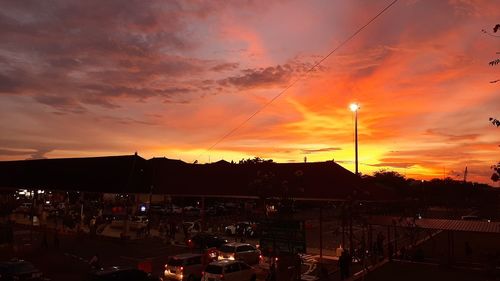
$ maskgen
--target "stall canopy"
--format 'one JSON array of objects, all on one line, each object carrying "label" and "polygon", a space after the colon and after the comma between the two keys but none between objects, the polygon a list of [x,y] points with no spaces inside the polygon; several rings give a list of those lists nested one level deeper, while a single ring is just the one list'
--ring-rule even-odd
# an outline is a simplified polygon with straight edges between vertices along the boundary
[{"label": "stall canopy", "polygon": [[375,225],[388,226],[415,227],[424,229],[443,230],[469,232],[492,233],[500,234],[500,222],[480,221],[459,220],[443,219],[425,219],[406,218],[386,216],[376,216],[369,219],[369,224]]}]

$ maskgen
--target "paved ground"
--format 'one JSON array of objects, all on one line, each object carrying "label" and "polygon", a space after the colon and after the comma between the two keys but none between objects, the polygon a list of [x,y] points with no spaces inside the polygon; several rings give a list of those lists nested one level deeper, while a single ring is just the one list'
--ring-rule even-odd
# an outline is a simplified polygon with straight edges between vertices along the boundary
[{"label": "paved ground", "polygon": [[389,281],[398,281],[402,280],[409,281],[441,281],[445,280],[462,281],[473,281],[500,280],[500,276],[483,271],[453,267],[455,268],[441,266],[434,264],[416,263],[396,261],[385,264],[380,268],[370,273],[364,277],[364,280],[369,281],[376,281],[380,280]]},{"label": "paved ground", "polygon": [[[32,262],[49,278],[54,281],[65,281],[70,280],[83,281],[89,270],[88,262],[94,254],[99,254],[103,267],[121,265],[138,266],[139,262],[151,261],[154,276],[161,276],[164,266],[169,256],[190,251],[186,246],[165,244],[162,240],[153,238],[138,240],[124,241],[114,238],[79,236],[73,234],[59,235],[59,247],[54,246],[54,232],[47,232],[48,249],[43,246],[43,233],[36,231],[32,232],[24,227],[16,227],[15,234],[15,246],[0,246],[0,260],[8,260],[15,257]],[[264,280],[266,272],[263,268],[257,268],[258,280]]]},{"label": "paved ground", "polygon": [[[151,261],[154,275],[161,275],[168,256],[189,251],[184,245],[184,238],[182,234],[178,233],[175,245],[170,244],[159,238],[158,230],[152,229],[150,238],[125,241],[115,238],[120,236],[121,228],[107,227],[103,232],[107,237],[101,236],[91,238],[87,235],[76,235],[72,230],[61,236],[59,249],[54,249],[53,232],[49,232],[48,237],[49,249],[42,248],[42,234],[35,232],[31,236],[30,227],[16,227],[16,248],[5,247],[0,249],[0,259],[4,260],[14,257],[20,257],[33,262],[53,280],[82,280],[88,271],[88,261],[96,252],[101,257],[101,261],[104,266],[119,265],[126,265],[137,266],[139,262]],[[319,244],[319,224],[316,220],[306,221],[307,229],[306,236],[308,248],[308,255],[304,257],[304,263],[301,270],[303,280],[317,280],[320,273],[320,268],[318,264]],[[330,221],[323,224],[324,247],[323,251],[325,266],[330,274],[325,280],[339,280],[340,278],[335,257],[335,249],[341,243],[342,239],[338,222]],[[464,238],[471,242],[470,237],[456,237],[456,252],[463,251]],[[354,225],[354,235],[356,240],[366,234],[366,230]],[[485,243],[479,244],[471,243],[476,254],[485,249]],[[266,273],[266,266],[261,266],[258,271],[259,280],[264,280]],[[20,216],[15,219],[19,223],[30,224],[25,217]],[[361,264],[353,264],[352,273],[362,269]],[[440,235],[436,240],[439,245],[448,245]],[[428,243],[423,245],[426,253],[430,253],[429,247],[434,247]],[[226,236],[229,241],[239,241],[240,237]],[[244,241],[253,244],[258,244],[258,239],[248,239]],[[375,228],[374,233],[382,231],[386,228]],[[213,229],[218,229],[214,226],[207,225]],[[62,223],[58,223],[60,231]],[[133,239],[136,235],[131,232]],[[403,245],[400,241],[399,246]]]}]

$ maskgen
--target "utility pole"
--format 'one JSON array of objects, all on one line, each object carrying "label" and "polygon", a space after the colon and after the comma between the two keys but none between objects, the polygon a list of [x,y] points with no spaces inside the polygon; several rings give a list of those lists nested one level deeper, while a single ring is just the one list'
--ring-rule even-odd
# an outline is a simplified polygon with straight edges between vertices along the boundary
[{"label": "utility pole", "polygon": [[358,122],[357,118],[358,120],[357,114],[358,116],[358,112],[356,109],[355,114],[355,173],[357,177],[358,175]]},{"label": "utility pole", "polygon": [[355,173],[357,177],[358,175],[358,111],[360,107],[357,103],[354,103],[350,104],[350,109],[355,115]]}]

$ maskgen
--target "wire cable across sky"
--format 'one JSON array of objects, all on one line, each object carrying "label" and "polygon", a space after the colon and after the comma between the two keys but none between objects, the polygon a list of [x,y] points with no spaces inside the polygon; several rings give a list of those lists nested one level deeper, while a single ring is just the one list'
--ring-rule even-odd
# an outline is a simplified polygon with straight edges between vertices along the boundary
[{"label": "wire cable across sky", "polygon": [[[341,48],[355,37],[373,22],[382,15],[395,4],[398,0],[394,0],[390,3],[366,23],[355,31],[353,34],[348,37],[333,49],[326,55],[324,56],[306,71],[293,81],[289,84],[281,91],[271,99],[259,108],[252,114],[246,119],[237,126],[232,129],[225,134],[220,138],[205,151],[205,153],[210,151],[220,143],[227,138],[232,135],[257,115],[270,105],[277,99],[281,96],[289,89],[295,85],[296,83],[304,78],[311,72],[324,62],[324,61]],[[199,159],[204,153],[197,158]]]}]

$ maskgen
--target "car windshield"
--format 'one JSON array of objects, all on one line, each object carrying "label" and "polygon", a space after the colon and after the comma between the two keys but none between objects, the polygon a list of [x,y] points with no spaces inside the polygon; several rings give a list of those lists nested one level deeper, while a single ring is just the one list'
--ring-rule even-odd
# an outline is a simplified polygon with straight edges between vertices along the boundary
[{"label": "car windshield", "polygon": [[167,263],[167,265],[174,266],[181,266],[183,265],[183,261],[182,259],[174,258],[170,258]]},{"label": "car windshield", "polygon": [[220,248],[220,252],[230,253],[234,253],[235,252],[235,248],[234,246],[230,246],[224,245]]},{"label": "car windshield", "polygon": [[213,265],[208,265],[205,270],[205,272],[213,274],[222,274],[222,268],[221,266]]}]

